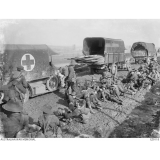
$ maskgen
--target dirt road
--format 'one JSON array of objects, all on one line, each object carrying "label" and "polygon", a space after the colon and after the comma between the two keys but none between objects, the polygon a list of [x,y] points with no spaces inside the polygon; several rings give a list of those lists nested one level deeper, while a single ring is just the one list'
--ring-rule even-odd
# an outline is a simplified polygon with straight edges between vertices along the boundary
[{"label": "dirt road", "polygon": [[[129,117],[133,109],[137,108],[136,107],[141,105],[141,104],[144,100],[144,96],[146,93],[145,89],[144,91],[139,92],[135,95],[133,96],[129,95],[125,95],[125,97],[122,97],[123,101],[123,105],[118,105],[117,103],[111,102],[102,102],[102,105],[104,109],[100,111],[95,110],[96,113],[92,115],[90,119],[88,124],[81,124],[77,122],[74,121],[70,123],[70,124],[63,127],[63,137],[74,137],[79,134],[88,134],[94,137],[119,137],[114,134],[113,133],[116,128],[122,125],[125,120]],[[37,120],[38,116],[42,114],[42,107],[47,103],[49,103],[55,110],[59,107],[67,107],[67,103],[65,99],[64,98],[64,90],[60,90],[53,93],[47,94],[30,99],[24,106],[25,110],[29,113],[29,115],[35,119],[35,121]],[[85,79],[91,79],[92,77],[88,75],[87,76],[83,76],[80,78]],[[123,75],[127,73],[122,71],[123,72],[119,72],[120,75]],[[98,78],[100,76],[98,75],[94,75]],[[123,128],[119,130],[124,130],[124,126]]]}]

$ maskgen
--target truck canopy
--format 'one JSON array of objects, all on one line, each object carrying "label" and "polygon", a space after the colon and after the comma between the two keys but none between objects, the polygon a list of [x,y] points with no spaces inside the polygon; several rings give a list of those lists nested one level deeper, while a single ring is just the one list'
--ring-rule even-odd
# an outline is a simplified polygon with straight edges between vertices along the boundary
[{"label": "truck canopy", "polygon": [[135,57],[141,57],[150,56],[154,56],[156,53],[156,49],[154,43],[139,42],[135,42],[132,46],[131,51],[132,56]]},{"label": "truck canopy", "polygon": [[123,41],[119,39],[115,39],[99,37],[87,37],[89,38],[85,38],[83,42],[83,51],[84,55],[100,55],[104,56],[104,52],[111,53],[124,53],[125,50],[124,41]]}]

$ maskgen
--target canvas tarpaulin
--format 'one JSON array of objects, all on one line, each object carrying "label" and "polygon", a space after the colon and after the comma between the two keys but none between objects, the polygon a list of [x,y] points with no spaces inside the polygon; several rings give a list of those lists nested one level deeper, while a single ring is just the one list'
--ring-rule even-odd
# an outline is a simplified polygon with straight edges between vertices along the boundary
[{"label": "canvas tarpaulin", "polygon": [[105,51],[108,53],[124,53],[125,49],[124,41],[115,39],[107,39],[106,37],[105,42]]},{"label": "canvas tarpaulin", "polygon": [[144,50],[145,48],[148,52],[152,53],[156,53],[155,45],[152,43],[138,42],[137,42],[133,44],[131,50],[131,52],[135,50],[138,45],[140,45],[144,47]]}]

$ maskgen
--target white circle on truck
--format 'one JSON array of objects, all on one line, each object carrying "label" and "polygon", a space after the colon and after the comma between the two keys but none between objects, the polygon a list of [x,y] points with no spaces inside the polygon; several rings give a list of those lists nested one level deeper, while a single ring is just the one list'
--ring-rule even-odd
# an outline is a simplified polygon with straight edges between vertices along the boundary
[{"label": "white circle on truck", "polygon": [[24,54],[21,59],[21,64],[24,68],[25,71],[32,71],[34,69],[35,65],[35,59],[32,55],[27,53],[28,54]]}]

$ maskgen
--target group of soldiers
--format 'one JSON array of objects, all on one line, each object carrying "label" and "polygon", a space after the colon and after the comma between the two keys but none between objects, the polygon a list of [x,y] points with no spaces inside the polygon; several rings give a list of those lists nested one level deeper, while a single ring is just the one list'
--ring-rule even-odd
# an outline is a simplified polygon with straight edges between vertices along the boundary
[{"label": "group of soldiers", "polygon": [[0,116],[0,137],[3,138],[35,138],[56,137],[61,137],[61,125],[59,119],[54,112],[52,107],[51,106],[46,104],[43,108],[42,110],[43,114],[39,116],[38,120],[34,121],[28,114],[24,109],[24,105],[25,95],[27,91],[28,85],[26,81],[25,77],[23,74],[24,69],[22,66],[18,66],[11,74],[6,74],[4,78],[4,82],[5,82],[0,88],[0,92],[4,91],[3,92],[4,94],[3,101],[1,97]]},{"label": "group of soldiers", "polygon": [[126,77],[122,77],[118,76],[117,68],[116,63],[113,63],[111,67],[110,68],[106,67],[105,71],[103,72],[101,78],[97,79],[93,76],[91,80],[82,80],[82,78],[76,78],[76,76],[74,70],[74,65],[70,65],[70,68],[72,68],[68,73],[68,79],[66,75],[65,83],[66,83],[65,87],[65,91],[66,99],[68,103],[68,110],[62,109],[62,114],[64,118],[72,121],[74,119],[78,119],[82,123],[88,123],[90,116],[95,113],[93,109],[94,107],[94,109],[103,110],[101,102],[104,101],[102,102],[112,101],[117,103],[122,106],[123,101],[121,97],[125,95],[125,94],[129,94],[133,95],[137,93],[136,92],[145,88],[150,89],[156,82],[160,80],[160,76],[158,70],[158,65],[153,59],[152,61],[148,61],[140,66],[138,69],[132,69],[130,66]]},{"label": "group of soldiers", "polygon": [[101,77],[97,78],[96,79],[94,75],[90,80],[86,80],[80,77],[77,77],[74,69],[75,63],[73,60],[70,65],[57,70],[57,75],[59,76],[61,83],[61,87],[65,89],[65,98],[68,103],[68,107],[63,108],[59,108],[55,111],[52,106],[48,105],[49,104],[44,105],[42,110],[43,114],[39,116],[38,120],[35,121],[24,111],[23,104],[28,85],[23,74],[24,68],[21,66],[11,73],[13,74],[5,77],[5,84],[1,86],[0,91],[4,91],[3,105],[1,105],[0,116],[0,136],[7,138],[47,138],[62,137],[62,130],[63,126],[69,123],[74,120],[78,121],[77,122],[85,124],[89,122],[90,117],[95,113],[95,109],[99,110],[103,110],[102,106],[102,102],[112,101],[122,105],[123,102],[121,97],[127,94],[135,94],[139,90],[145,88],[146,86],[149,88],[157,82],[160,78],[160,77],[156,63],[151,61],[140,66],[137,70],[130,68],[126,77],[122,77],[118,76],[117,67],[114,62],[110,68],[106,67],[105,71],[102,73]]}]

